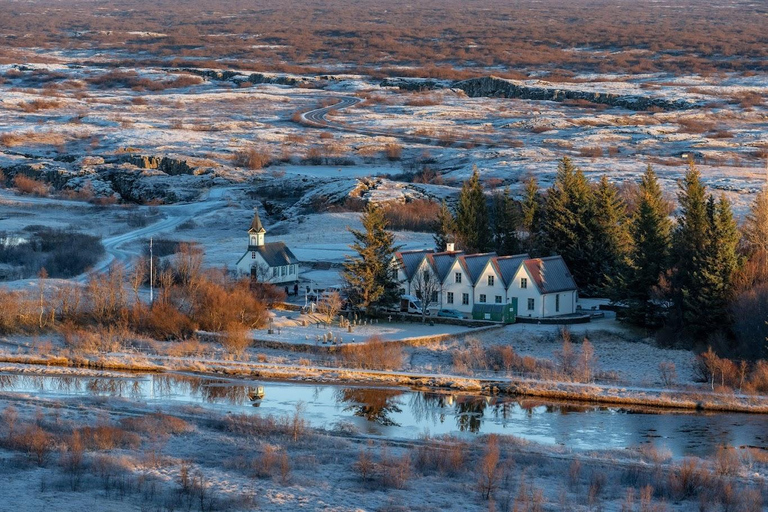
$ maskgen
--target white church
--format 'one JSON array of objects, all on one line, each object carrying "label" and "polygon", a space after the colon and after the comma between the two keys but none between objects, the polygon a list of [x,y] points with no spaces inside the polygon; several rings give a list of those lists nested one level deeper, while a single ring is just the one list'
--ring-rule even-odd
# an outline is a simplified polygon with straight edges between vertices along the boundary
[{"label": "white church", "polygon": [[466,315],[471,315],[476,305],[507,304],[517,300],[517,317],[548,318],[576,313],[579,290],[563,258],[559,256],[532,258],[527,254],[508,256],[498,256],[494,253],[468,254],[454,250],[454,245],[449,243],[446,251],[418,250],[397,252],[394,257],[397,270],[397,278],[403,294],[418,296],[420,283],[430,280],[437,283],[429,308],[454,309]]},{"label": "white church", "polygon": [[279,241],[275,242],[265,242],[266,231],[262,224],[256,209],[248,233],[248,246],[246,251],[236,264],[236,268],[239,275],[247,275],[256,280],[276,284],[284,284],[298,282],[300,274],[299,261],[285,243]]}]

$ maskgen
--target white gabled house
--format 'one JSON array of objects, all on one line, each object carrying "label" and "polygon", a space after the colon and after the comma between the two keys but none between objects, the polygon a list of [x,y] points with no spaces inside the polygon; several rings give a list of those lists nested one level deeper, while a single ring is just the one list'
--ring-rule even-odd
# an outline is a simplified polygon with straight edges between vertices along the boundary
[{"label": "white gabled house", "polygon": [[265,242],[266,231],[261,222],[256,210],[248,232],[248,246],[246,251],[236,264],[237,274],[242,275],[247,275],[256,280],[277,284],[293,283],[299,280],[300,272],[299,261],[284,242]]},{"label": "white gabled house", "polygon": [[553,317],[575,313],[578,296],[578,289],[562,257],[532,258],[527,254],[499,257],[495,253],[473,254],[468,255],[454,250],[451,243],[445,253],[428,250],[402,251],[395,254],[394,259],[397,270],[397,278],[403,294],[418,295],[420,274],[427,271],[438,280],[439,288],[433,295],[430,308],[455,309],[470,316],[475,305],[511,303],[513,298],[517,298],[517,315],[538,318]]}]

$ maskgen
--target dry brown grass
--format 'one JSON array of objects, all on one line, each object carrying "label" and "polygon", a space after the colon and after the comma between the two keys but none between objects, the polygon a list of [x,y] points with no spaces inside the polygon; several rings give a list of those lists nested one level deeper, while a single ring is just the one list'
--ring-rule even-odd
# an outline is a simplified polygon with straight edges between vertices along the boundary
[{"label": "dry brown grass", "polygon": [[345,366],[364,369],[389,370],[396,370],[402,368],[404,360],[404,353],[402,348],[399,344],[385,341],[379,337],[373,336],[364,343],[358,344],[350,344],[342,346],[339,350],[339,356],[341,361]]},{"label": "dry brown grass", "polygon": [[59,133],[48,131],[38,132],[29,131],[25,132],[7,132],[0,135],[0,144],[9,147],[13,147],[23,145],[45,145],[60,146],[66,142],[65,136]]},{"label": "dry brown grass", "polygon": [[247,147],[236,152],[233,156],[232,160],[234,165],[248,169],[255,170],[261,169],[269,165],[273,159],[269,152],[252,147]]}]

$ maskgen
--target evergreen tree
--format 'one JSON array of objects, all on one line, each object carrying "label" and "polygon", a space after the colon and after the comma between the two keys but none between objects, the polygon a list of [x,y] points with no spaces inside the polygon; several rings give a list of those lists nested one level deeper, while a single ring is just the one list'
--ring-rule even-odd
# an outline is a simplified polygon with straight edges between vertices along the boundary
[{"label": "evergreen tree", "polygon": [[617,291],[620,298],[628,303],[626,319],[633,323],[649,327],[658,327],[662,323],[657,308],[649,302],[655,295],[654,291],[659,283],[661,276],[667,272],[669,264],[672,224],[667,214],[668,209],[655,173],[649,165],[639,185],[636,210],[630,222],[631,248],[629,260],[622,276],[621,288]]},{"label": "evergreen tree", "polygon": [[709,218],[707,210],[707,200],[705,187],[701,181],[701,174],[692,162],[684,178],[679,184],[678,200],[680,211],[673,237],[674,272],[672,282],[672,298],[674,305],[671,318],[674,328],[685,329],[686,323],[691,317],[690,311],[698,309],[694,303],[697,294],[695,277],[703,265],[703,259],[709,239]]},{"label": "evergreen tree", "polygon": [[520,241],[517,233],[517,229],[519,214],[516,202],[511,196],[508,186],[503,192],[495,192],[493,199],[493,234],[494,246],[496,253],[502,256],[520,253]]},{"label": "evergreen tree", "polygon": [[707,202],[707,243],[703,252],[695,257],[696,265],[692,275],[690,288],[684,291],[683,298],[684,302],[683,319],[685,329],[696,339],[700,339],[719,331],[729,330],[731,322],[729,306],[733,298],[733,279],[739,266],[738,247],[740,237],[730,204],[723,196],[717,203],[711,194]]},{"label": "evergreen tree", "polygon": [[733,280],[740,263],[738,255],[739,234],[729,202],[724,197],[717,201],[711,196],[707,197],[697,169],[692,163],[681,185],[681,190],[678,197],[681,208],[681,214],[674,236],[673,253],[676,259],[676,265],[673,277],[673,327],[678,327],[693,341],[701,343],[714,333],[727,331],[731,325],[728,310],[734,291]]},{"label": "evergreen tree", "polygon": [[486,199],[480,183],[478,170],[475,166],[470,179],[463,184],[456,213],[456,233],[464,249],[469,252],[487,252],[491,246],[490,224]]},{"label": "evergreen tree", "polygon": [[603,175],[596,188],[594,193],[593,214],[591,218],[592,230],[592,251],[593,273],[599,279],[595,284],[598,289],[607,290],[617,282],[617,278],[625,269],[629,252],[630,240],[625,203],[619,196],[618,189]]},{"label": "evergreen tree", "polygon": [[397,301],[399,295],[393,258],[394,254],[399,248],[394,246],[394,235],[386,230],[387,222],[381,210],[370,202],[362,216],[363,231],[348,228],[355,238],[355,242],[350,246],[358,255],[347,258],[342,275],[348,288],[350,301],[357,307],[364,309],[370,314],[377,308],[391,305]]},{"label": "evergreen tree", "polygon": [[768,254],[768,187],[764,187],[757,195],[745,220],[743,228],[744,238],[747,250],[751,253],[759,252],[763,254]]},{"label": "evergreen tree", "polygon": [[521,204],[521,228],[526,231],[528,235],[522,244],[527,251],[532,253],[536,252],[537,244],[537,234],[540,228],[542,197],[536,180],[533,176],[525,181],[525,187],[523,197]]},{"label": "evergreen tree", "polygon": [[456,234],[456,224],[453,216],[445,201],[443,201],[438,212],[435,224],[435,233],[433,237],[437,251],[445,251],[448,243],[451,242],[455,242]]},{"label": "evergreen tree", "polygon": [[547,192],[542,209],[542,221],[539,239],[543,252],[550,254],[559,254],[564,258],[580,288],[589,294],[595,291],[594,286],[598,279],[594,272],[594,265],[592,259],[593,235],[591,218],[593,214],[593,192],[581,170],[576,168],[570,159],[566,157],[560,161],[555,182]]}]

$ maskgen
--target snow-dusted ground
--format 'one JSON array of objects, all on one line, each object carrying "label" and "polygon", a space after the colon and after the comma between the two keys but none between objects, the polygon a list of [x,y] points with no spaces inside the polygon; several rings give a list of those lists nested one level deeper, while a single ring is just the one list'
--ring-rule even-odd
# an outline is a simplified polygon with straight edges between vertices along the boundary
[{"label": "snow-dusted ground", "polygon": [[[342,344],[362,342],[373,336],[377,336],[387,341],[406,340],[410,338],[428,337],[471,333],[473,329],[465,326],[440,324],[432,325],[428,323],[400,323],[386,319],[373,323],[360,324],[353,327],[351,334],[347,329],[336,325],[328,326],[323,324],[319,316],[315,315],[311,318],[305,315],[293,314],[285,314],[281,312],[272,316],[273,335],[267,332],[269,328],[252,331],[251,335],[255,338],[261,340],[278,341],[291,344],[295,343],[313,345],[321,344],[322,338],[325,335]],[[307,322],[306,326],[301,325],[302,321]]]}]

